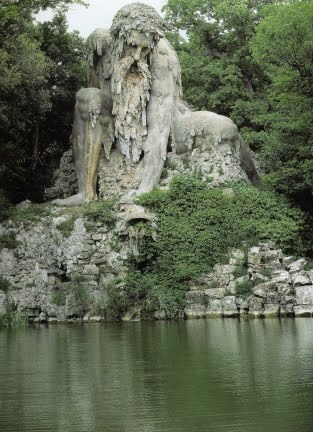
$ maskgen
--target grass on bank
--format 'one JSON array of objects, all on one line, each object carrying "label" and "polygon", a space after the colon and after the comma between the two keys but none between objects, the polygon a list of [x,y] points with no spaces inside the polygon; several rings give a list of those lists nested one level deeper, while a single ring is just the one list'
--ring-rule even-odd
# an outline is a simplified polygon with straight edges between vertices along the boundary
[{"label": "grass on bank", "polygon": [[0,328],[17,328],[26,327],[28,324],[28,318],[26,314],[22,312],[17,311],[12,305],[8,305],[4,314],[0,315]]},{"label": "grass on bank", "polygon": [[[116,204],[116,200],[103,200],[95,201],[81,206],[65,208],[66,210],[55,211],[55,207],[48,203],[40,204],[32,204],[25,208],[19,209],[9,204],[1,194],[0,196],[0,222],[2,222],[9,219],[17,223],[30,223],[38,221],[42,218],[50,216],[59,216],[63,214],[69,215],[68,219],[57,226],[64,236],[68,237],[74,229],[75,220],[80,217],[84,217],[88,220],[94,222],[100,222],[112,228],[116,220],[116,213],[115,208]],[[3,248],[5,247],[13,249],[17,246],[17,243],[13,233],[0,235],[0,247]]]},{"label": "grass on bank", "polygon": [[61,231],[64,236],[67,237],[70,235],[74,228],[74,224],[76,219],[80,217],[84,217],[88,220],[94,222],[100,222],[104,225],[111,227],[115,224],[116,218],[116,212],[115,208],[116,204],[116,200],[99,200],[80,206],[68,208],[64,211],[60,211],[59,215],[60,214],[65,214],[69,215],[69,219],[65,221],[60,223],[56,228]]}]

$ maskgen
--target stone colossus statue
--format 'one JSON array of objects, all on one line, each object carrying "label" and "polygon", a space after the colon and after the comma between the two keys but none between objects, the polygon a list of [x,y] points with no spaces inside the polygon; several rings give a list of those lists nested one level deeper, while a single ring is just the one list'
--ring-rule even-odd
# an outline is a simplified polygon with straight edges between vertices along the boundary
[{"label": "stone colossus statue", "polygon": [[201,111],[195,112],[190,110],[182,99],[181,74],[179,62],[176,53],[163,33],[170,28],[153,8],[141,3],[131,3],[120,9],[113,20],[110,31],[98,28],[87,39],[88,57],[88,88],[82,89],[77,93],[72,137],[73,155],[79,190],[78,194],[63,200],[55,200],[62,205],[73,205],[96,200],[96,185],[98,176],[103,190],[107,187],[106,180],[119,172],[117,180],[124,191],[134,190],[138,194],[149,191],[159,184],[161,174],[169,149],[177,155],[184,154],[190,155],[194,151],[211,153],[218,152],[223,156],[233,154],[245,176],[252,181],[257,179],[257,174],[249,151],[243,142],[234,123],[229,119],[211,112]]}]

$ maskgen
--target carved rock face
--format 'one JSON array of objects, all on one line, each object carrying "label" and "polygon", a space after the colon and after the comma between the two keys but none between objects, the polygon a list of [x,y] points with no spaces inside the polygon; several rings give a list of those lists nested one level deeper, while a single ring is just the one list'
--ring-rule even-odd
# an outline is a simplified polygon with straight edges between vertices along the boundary
[{"label": "carved rock face", "polygon": [[[119,179],[117,193],[130,189],[138,189],[138,193],[150,191],[159,184],[166,159],[188,158],[189,172],[198,170],[220,182],[242,180],[247,181],[257,179],[256,170],[248,149],[244,145],[236,126],[230,119],[207,111],[192,112],[182,100],[181,75],[179,60],[173,48],[164,35],[166,24],[153,8],[140,3],[133,3],[123,7],[115,16],[110,31],[98,29],[93,32],[88,39],[88,85],[95,88],[83,89],[78,93],[73,133],[74,160],[79,186],[79,192],[87,201],[96,198],[96,181],[98,176],[101,196],[107,195],[109,189],[107,177],[116,175]],[[102,143],[105,151],[105,158],[99,163]],[[171,155],[169,151],[169,142],[173,145]]]},{"label": "carved rock face", "polygon": [[124,56],[131,56],[136,62],[141,58],[145,58],[149,54],[151,47],[153,44],[154,38],[153,34],[148,34],[140,32],[136,30],[132,30],[127,40],[127,45],[124,45]]}]

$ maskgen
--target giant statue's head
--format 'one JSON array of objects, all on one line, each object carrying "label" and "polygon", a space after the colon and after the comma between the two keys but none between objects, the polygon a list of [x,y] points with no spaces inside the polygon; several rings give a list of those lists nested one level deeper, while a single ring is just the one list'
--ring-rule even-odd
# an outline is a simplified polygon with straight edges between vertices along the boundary
[{"label": "giant statue's head", "polygon": [[115,133],[117,145],[129,165],[138,161],[143,150],[144,142],[147,132],[146,108],[149,100],[149,94],[151,87],[150,54],[156,47],[160,38],[164,37],[164,31],[170,29],[166,23],[152,7],[141,3],[131,3],[120,9],[114,18],[110,31],[112,39],[112,68],[111,73],[113,105],[113,114],[115,118]]}]

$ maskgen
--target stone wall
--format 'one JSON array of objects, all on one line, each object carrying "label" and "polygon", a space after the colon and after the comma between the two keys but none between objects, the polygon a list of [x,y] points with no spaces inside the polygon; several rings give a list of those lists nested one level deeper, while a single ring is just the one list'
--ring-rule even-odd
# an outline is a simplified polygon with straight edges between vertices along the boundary
[{"label": "stone wall", "polygon": [[304,258],[298,259],[291,256],[286,256],[271,243],[265,243],[249,249],[246,253],[242,250],[233,251],[228,264],[216,265],[211,273],[203,275],[190,286],[190,290],[186,295],[186,305],[185,314],[187,318],[218,317],[236,317],[240,316],[261,317],[296,316],[313,316],[313,270],[308,269],[312,267]]},{"label": "stone wall", "polygon": [[[82,319],[88,321],[105,319],[105,315],[98,310],[104,310],[109,298],[109,289],[113,287],[116,295],[124,295],[123,277],[127,271],[126,263],[129,255],[140,253],[139,234],[134,226],[128,226],[129,217],[148,218],[143,209],[137,208],[134,217],[134,206],[130,216],[128,206],[119,206],[119,212],[115,226],[110,226],[81,217],[75,218],[72,232],[67,237],[59,228],[74,215],[69,211],[55,208],[51,210],[51,216],[42,217],[36,222],[26,224],[9,221],[0,225],[0,234],[13,232],[16,237],[17,245],[14,249],[3,248],[0,252],[0,276],[10,284],[10,289],[0,291],[0,314],[4,313],[8,304],[18,311],[25,312],[32,322],[61,322]],[[298,259],[285,255],[271,243],[264,243],[246,250],[232,250],[228,264],[216,264],[213,271],[202,276],[190,283],[190,289],[186,294],[185,318],[253,316],[254,317],[303,316],[313,316],[313,274],[312,265],[303,258]],[[130,308],[124,316],[125,320],[140,319],[140,307]],[[154,317],[161,320],[167,315],[159,310]],[[83,303],[86,296],[88,304]]]},{"label": "stone wall", "polygon": [[[73,230],[68,237],[63,235],[62,231],[57,228],[63,223],[71,218],[71,214],[65,212],[60,217],[60,209],[54,209],[56,215],[42,218],[38,222],[25,224],[9,221],[4,224],[0,225],[0,234],[14,232],[18,246],[14,249],[3,248],[0,252],[0,276],[9,282],[10,288],[6,293],[0,290],[0,313],[4,311],[6,305],[10,304],[18,311],[26,312],[29,318],[34,321],[62,321],[78,317],[82,311],[75,311],[68,286],[69,282],[73,281],[81,287],[90,300],[90,307],[95,308],[96,302],[105,302],[107,284],[113,280],[120,280],[125,270],[124,263],[128,253],[128,242],[122,241],[126,238],[121,224],[112,229],[100,222],[91,222],[84,218],[79,217],[75,220]],[[55,300],[60,292],[64,292],[64,304],[60,304]]]}]

